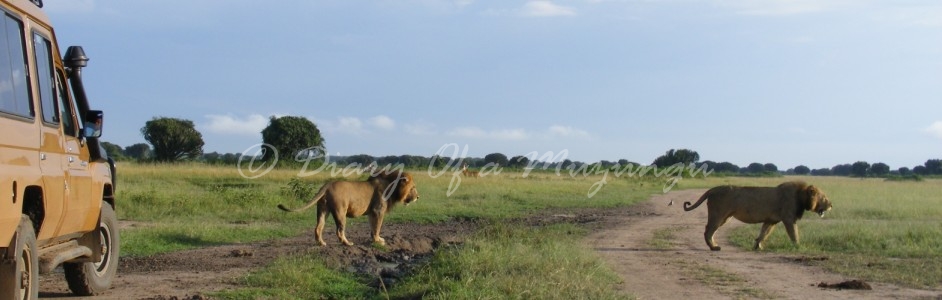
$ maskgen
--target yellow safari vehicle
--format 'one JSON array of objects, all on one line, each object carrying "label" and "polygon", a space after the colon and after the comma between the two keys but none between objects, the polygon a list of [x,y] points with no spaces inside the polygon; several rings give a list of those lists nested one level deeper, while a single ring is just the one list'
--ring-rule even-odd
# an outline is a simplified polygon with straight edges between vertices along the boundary
[{"label": "yellow safari vehicle", "polygon": [[90,108],[82,83],[81,72],[88,60],[81,47],[71,46],[63,55],[59,50],[52,25],[42,10],[42,0],[0,0],[0,12],[4,16],[0,25],[0,299],[34,299],[38,297],[38,274],[51,272],[61,266],[71,290],[77,295],[93,295],[109,289],[118,267],[119,243],[117,220],[114,210],[115,165],[99,144],[103,113]]}]

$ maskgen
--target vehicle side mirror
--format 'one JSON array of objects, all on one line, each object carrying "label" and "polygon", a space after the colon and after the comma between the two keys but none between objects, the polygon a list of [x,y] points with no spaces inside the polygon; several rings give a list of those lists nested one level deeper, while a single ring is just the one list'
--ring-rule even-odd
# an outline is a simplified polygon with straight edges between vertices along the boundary
[{"label": "vehicle side mirror", "polygon": [[102,135],[103,115],[103,111],[91,110],[86,113],[85,118],[85,124],[83,124],[82,135],[86,138],[97,138]]}]

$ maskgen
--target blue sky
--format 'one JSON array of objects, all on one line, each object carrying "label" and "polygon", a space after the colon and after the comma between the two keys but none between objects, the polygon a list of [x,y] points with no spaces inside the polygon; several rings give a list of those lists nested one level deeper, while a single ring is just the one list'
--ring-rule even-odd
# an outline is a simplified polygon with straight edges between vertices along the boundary
[{"label": "blue sky", "polygon": [[774,163],[782,170],[803,164],[815,169],[859,161],[888,163],[892,168],[911,167],[942,156],[942,1],[678,0],[479,1],[475,0],[295,1],[195,0],[44,0],[62,46],[83,45],[91,60],[85,72],[86,86],[96,108],[106,110],[105,140],[124,146],[144,142],[139,129],[155,115],[193,120],[205,138],[205,152],[241,152],[261,141],[260,133],[272,115],[305,116],[322,130],[330,154],[431,155],[448,143],[466,146],[469,157],[496,152],[512,155],[566,152],[575,161],[629,160],[648,164],[670,148],[696,150],[703,160],[728,161],[743,166],[753,162]]}]

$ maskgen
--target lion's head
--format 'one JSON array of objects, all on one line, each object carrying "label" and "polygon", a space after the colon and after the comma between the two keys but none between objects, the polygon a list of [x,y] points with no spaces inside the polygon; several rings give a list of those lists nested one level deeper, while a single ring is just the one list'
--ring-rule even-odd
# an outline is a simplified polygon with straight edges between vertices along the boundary
[{"label": "lion's head", "polygon": [[821,217],[823,217],[825,213],[831,209],[832,205],[827,196],[819,189],[813,185],[808,185],[810,186],[805,187],[803,191],[804,195],[802,196],[806,199],[800,199],[805,201],[806,207],[803,207],[807,210],[816,213]]},{"label": "lion's head", "polygon": [[371,174],[370,180],[378,180],[382,182],[385,187],[384,196],[392,203],[402,203],[407,205],[419,199],[419,194],[417,191],[414,179],[412,175],[406,172],[396,171],[382,171],[375,174]]}]

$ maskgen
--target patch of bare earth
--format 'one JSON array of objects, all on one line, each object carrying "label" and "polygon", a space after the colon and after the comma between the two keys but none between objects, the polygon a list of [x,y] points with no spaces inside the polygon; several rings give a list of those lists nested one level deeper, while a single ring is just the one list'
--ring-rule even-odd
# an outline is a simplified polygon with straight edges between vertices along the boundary
[{"label": "patch of bare earth", "polygon": [[[620,289],[641,299],[718,299],[741,298],[810,299],[942,299],[942,291],[916,290],[888,284],[862,281],[826,271],[808,262],[828,259],[825,257],[786,257],[776,254],[739,249],[728,242],[726,234],[735,226],[743,226],[742,222],[732,219],[717,232],[716,239],[723,251],[710,251],[704,242],[703,231],[707,217],[706,205],[686,213],[681,203],[696,200],[706,190],[686,190],[653,196],[649,201],[626,209],[622,214],[606,219],[596,232],[589,237],[591,244],[624,280]],[[675,205],[667,206],[672,199]],[[772,234],[785,234],[781,231]]]},{"label": "patch of bare earth", "polygon": [[[332,225],[325,229],[326,247],[315,246],[312,231],[297,237],[253,243],[209,247],[139,258],[122,258],[112,289],[92,299],[146,299],[150,300],[191,299],[209,299],[204,295],[210,292],[240,288],[239,279],[252,271],[267,266],[279,257],[314,253],[326,259],[329,264],[353,272],[377,276],[377,285],[381,276],[387,284],[393,283],[415,266],[431,255],[438,247],[462,242],[465,237],[479,226],[475,221],[457,220],[445,224],[429,225],[405,224],[386,224],[382,231],[387,243],[385,251],[372,247],[368,224],[361,222],[348,225],[347,236],[356,246],[343,246],[336,240]],[[71,294],[62,274],[41,275],[40,299],[82,299]]]}]

